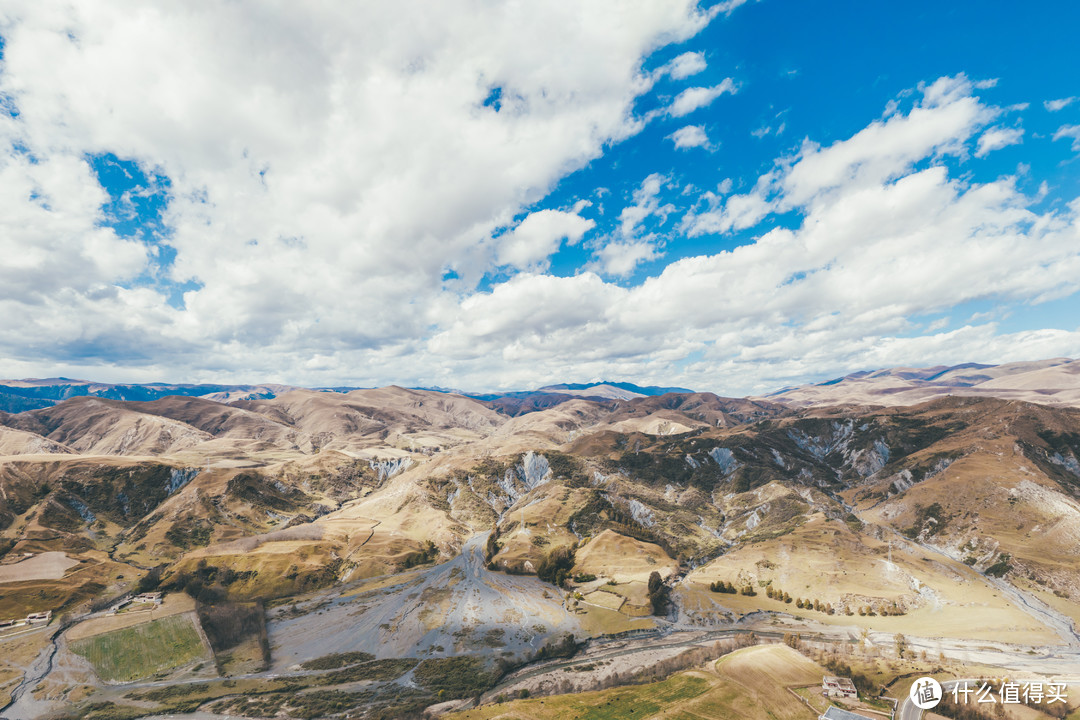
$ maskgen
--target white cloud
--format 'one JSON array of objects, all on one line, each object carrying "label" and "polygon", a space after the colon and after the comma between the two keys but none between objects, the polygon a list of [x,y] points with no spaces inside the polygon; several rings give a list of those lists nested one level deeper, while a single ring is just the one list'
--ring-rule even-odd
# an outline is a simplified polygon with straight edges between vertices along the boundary
[{"label": "white cloud", "polygon": [[621,212],[619,218],[620,222],[619,233],[624,238],[631,238],[638,234],[640,224],[650,216],[657,215],[661,216],[661,220],[666,219],[667,215],[676,209],[672,204],[661,204],[659,198],[660,192],[668,180],[665,176],[655,172],[647,177],[633,194],[633,204],[624,208]]},{"label": "white cloud", "polygon": [[709,147],[709,141],[703,126],[686,126],[679,129],[669,136],[677,149],[685,149],[699,147]]},{"label": "white cloud", "polygon": [[753,130],[750,134],[756,138],[761,139],[771,134],[778,136],[784,132],[786,128],[786,122],[782,122],[775,127],[769,125],[765,125]]},{"label": "white cloud", "polygon": [[497,260],[499,265],[507,265],[522,269],[546,269],[548,258],[558,250],[561,243],[564,238],[571,246],[580,242],[585,233],[595,227],[595,223],[592,219],[583,218],[575,212],[568,212],[545,209],[530,214],[516,227],[501,238],[498,249]]},{"label": "white cloud", "polygon": [[790,210],[828,197],[842,188],[874,185],[899,177],[921,159],[949,154],[959,155],[967,152],[965,143],[978,130],[999,114],[999,110],[982,105],[971,93],[973,86],[964,75],[942,78],[929,85],[919,85],[923,97],[907,115],[895,113],[872,123],[852,137],[823,148],[807,139],[797,156],[778,161],[778,170],[761,176],[750,193],[730,196],[722,206],[716,202],[708,211],[687,216],[682,228],[692,236],[747,228],[756,224],[770,212]]},{"label": "white cloud", "polygon": [[[919,162],[948,152],[962,155],[997,112],[971,96],[972,86],[961,79],[945,79],[925,87],[923,99],[906,114],[871,126],[825,149],[809,143],[796,158],[783,160],[755,191],[738,197],[746,217],[794,209],[804,217],[798,228],[774,228],[750,244],[717,254],[679,259],[637,287],[621,288],[590,274],[560,281],[557,294],[572,293],[590,307],[589,320],[567,322],[538,333],[476,334],[471,327],[484,327],[482,307],[497,308],[504,327],[526,326],[538,292],[556,292],[549,282],[535,277],[518,281],[534,288],[527,303],[496,302],[500,288],[467,307],[440,339],[441,347],[454,347],[458,358],[480,358],[512,343],[516,356],[541,358],[550,368],[574,364],[582,372],[605,375],[634,363],[634,377],[664,369],[683,384],[735,393],[767,390],[805,378],[862,367],[971,361],[994,362],[1080,353],[1080,327],[1001,334],[993,321],[945,332],[941,327],[922,328],[913,320],[971,302],[1037,303],[1074,294],[1076,273],[1080,272],[1080,200],[1065,210],[1033,211],[1039,197],[1024,196],[1008,177],[981,184],[951,177],[944,164]],[[693,355],[700,357],[675,375],[670,364]],[[633,256],[628,247],[615,247],[611,257]]]},{"label": "white cloud", "polygon": [[[639,69],[647,52],[688,39],[724,8],[701,11],[693,0],[538,4],[477,10],[468,0],[455,0],[433,7],[417,2],[363,6],[266,6],[244,2],[176,7],[122,0],[61,6],[27,1],[7,3],[0,94],[16,105],[19,115],[0,114],[0,220],[12,228],[3,234],[5,260],[0,355],[7,362],[59,362],[59,352],[94,363],[155,366],[190,380],[193,367],[214,377],[271,375],[298,382],[366,373],[383,379],[423,374],[428,361],[409,354],[431,326],[454,313],[458,295],[442,292],[444,273],[452,269],[468,289],[498,261],[514,267],[542,266],[562,236],[575,243],[591,220],[537,212],[498,243],[490,239],[565,176],[643,126],[632,112],[635,99],[651,87]],[[163,295],[137,286],[139,276],[157,272],[144,245],[117,237],[99,224],[103,195],[84,158],[110,152],[167,175],[172,184],[165,219],[176,261],[165,271],[177,282],[194,281],[182,311],[169,307]],[[153,353],[160,346],[174,351],[166,362]],[[483,103],[498,88],[500,108]]]},{"label": "white cloud", "polygon": [[1075,151],[1080,151],[1080,125],[1063,125],[1057,130],[1053,136],[1054,141],[1064,138],[1072,139],[1071,149]]},{"label": "white cloud", "polygon": [[627,276],[633,272],[639,264],[658,258],[661,254],[653,242],[647,238],[628,241],[614,241],[605,245],[595,253],[596,260],[593,266],[605,275],[623,277]]},{"label": "white cloud", "polygon": [[696,87],[687,89],[678,94],[666,111],[673,117],[682,117],[709,105],[717,98],[724,94],[733,94],[737,91],[737,87],[731,78],[725,78],[721,83],[712,87]]},{"label": "white cloud", "polygon": [[701,72],[706,69],[707,65],[703,52],[685,52],[668,62],[657,71],[658,75],[668,75],[675,80],[681,80]]},{"label": "white cloud", "polygon": [[1075,102],[1080,98],[1073,96],[1071,97],[1044,101],[1044,106],[1047,111],[1052,112],[1057,112],[1061,110]]},{"label": "white cloud", "polygon": [[[631,109],[653,80],[640,73],[643,57],[662,43],[681,43],[735,1],[700,12],[691,0],[495,5],[479,13],[465,0],[351,7],[229,4],[176,7],[119,1],[60,5],[9,1],[0,94],[13,99],[19,115],[0,114],[0,357],[14,374],[33,375],[41,368],[111,380],[206,380],[436,384],[483,389],[596,376],[655,379],[735,393],[851,366],[1080,355],[1078,328],[1007,334],[991,322],[920,336],[913,320],[972,301],[1037,303],[1073,293],[1080,268],[1080,202],[1045,209],[1006,178],[984,183],[949,176],[942,155],[970,156],[1000,112],[980,102],[966,78],[945,78],[923,87],[920,102],[826,148],[809,142],[737,196],[726,180],[685,223],[691,234],[752,227],[771,213],[795,212],[802,220],[731,250],[678,260],[633,288],[603,278],[629,275],[677,241],[656,231],[676,210],[662,197],[670,179],[650,174],[619,213],[618,230],[598,240],[582,210],[535,210],[514,228],[513,220],[546,196],[558,181],[643,126]],[[121,237],[101,224],[104,196],[85,157],[110,152],[171,179],[165,219],[176,256],[172,279],[198,281],[178,310],[139,278],[155,272],[153,248]],[[564,241],[589,247],[594,269],[559,278],[539,272]],[[692,88],[675,98],[669,114],[681,117],[736,89],[730,79],[713,88]],[[498,264],[521,271],[478,292],[477,281]],[[443,290],[448,269],[460,278],[452,290]],[[483,104],[499,88],[500,108]],[[1056,134],[1078,140],[1072,125]]]},{"label": "white cloud", "polygon": [[1018,144],[1022,141],[1024,130],[1020,128],[1013,128],[993,127],[983,132],[978,139],[975,157],[982,157],[993,151],[1008,146]]}]

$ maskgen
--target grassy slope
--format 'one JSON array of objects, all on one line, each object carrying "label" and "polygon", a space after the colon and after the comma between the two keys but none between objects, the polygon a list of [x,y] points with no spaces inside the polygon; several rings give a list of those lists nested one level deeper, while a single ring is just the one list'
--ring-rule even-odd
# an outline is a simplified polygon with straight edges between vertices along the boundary
[{"label": "grassy slope", "polygon": [[709,667],[677,674],[663,681],[601,691],[516,701],[488,706],[448,716],[457,720],[501,719],[538,720],[558,719],[601,720],[628,718],[646,718],[778,720],[812,720],[814,715],[804,704],[783,689],[788,686],[819,683],[824,670],[800,654],[783,645],[753,647],[735,652]]},{"label": "grassy slope", "polygon": [[[693,606],[708,607],[710,602],[740,613],[761,609],[785,612],[832,624],[854,625],[915,635],[1000,640],[1035,644],[1054,641],[1053,633],[1017,608],[967,566],[913,546],[897,535],[893,537],[892,566],[888,565],[888,544],[863,533],[856,533],[839,521],[830,521],[819,515],[786,536],[740,547],[691,573],[683,589]],[[810,597],[836,606],[837,613],[831,616],[767,598],[761,583],[769,581],[795,598]],[[843,615],[841,605],[891,604],[895,600],[909,609],[905,615],[892,617]],[[755,597],[709,593],[707,584],[716,580],[751,584],[758,593]],[[916,584],[931,594],[922,595],[914,589]],[[979,608],[979,612],[970,612],[973,604]]]}]

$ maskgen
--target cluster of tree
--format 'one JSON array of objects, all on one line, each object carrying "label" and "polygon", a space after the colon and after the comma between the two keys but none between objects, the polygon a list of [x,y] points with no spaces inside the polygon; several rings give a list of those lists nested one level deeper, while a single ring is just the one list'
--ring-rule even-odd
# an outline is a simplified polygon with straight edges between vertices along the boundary
[{"label": "cluster of tree", "polygon": [[195,547],[203,547],[209,545],[212,537],[212,527],[207,523],[201,520],[193,522],[177,522],[165,534],[165,539],[175,546],[182,549],[189,549]]},{"label": "cluster of tree", "polygon": [[820,664],[835,675],[850,678],[855,686],[859,693],[865,696],[875,696],[879,694],[882,689],[878,686],[866,675],[855,671],[846,663],[833,656],[827,656],[820,661]]},{"label": "cluster of tree", "polygon": [[579,573],[573,576],[574,582],[579,583],[584,583],[591,582],[596,580],[596,575],[589,573]]},{"label": "cluster of tree", "polygon": [[[874,616],[878,615],[885,616],[898,616],[903,615],[907,612],[895,601],[889,605],[880,605],[876,608],[870,605],[862,606],[857,609],[860,616]],[[848,614],[853,614],[849,609]]]},{"label": "cluster of tree", "polygon": [[255,637],[260,645],[264,667],[270,662],[270,648],[266,631],[264,605],[260,600],[252,603],[223,603],[211,605],[198,604],[197,613],[202,627],[214,651],[215,656],[236,646],[250,637]]},{"label": "cluster of tree", "polygon": [[168,589],[185,592],[200,603],[209,604],[221,603],[226,598],[229,586],[235,582],[249,578],[253,575],[255,571],[247,571],[237,572],[227,567],[219,567],[208,564],[205,558],[200,560],[196,567],[193,571],[183,570],[175,574],[168,585]]},{"label": "cluster of tree", "polygon": [[[997,702],[991,707],[995,708],[992,714],[983,710],[988,705],[976,703],[955,702],[951,692],[943,692],[941,700],[938,705],[934,708],[934,712],[953,720],[995,720],[1004,716],[1004,706]],[[1044,711],[1047,706],[1041,705],[1036,709]]]},{"label": "cluster of tree", "polygon": [[746,596],[756,596],[756,592],[750,584],[743,585],[742,587],[736,588],[733,583],[721,580],[710,583],[710,590],[717,593],[736,594],[740,594]]},{"label": "cluster of tree", "polygon": [[766,589],[766,595],[768,598],[788,603],[792,603],[792,598],[788,593],[778,589],[774,589],[771,583]]},{"label": "cluster of tree", "polygon": [[492,564],[495,556],[500,551],[501,547],[498,541],[500,533],[498,525],[496,523],[489,534],[485,546],[485,562],[490,569],[494,569]]},{"label": "cluster of tree", "polygon": [[783,638],[783,643],[793,649],[799,650],[801,644],[801,634],[797,633],[784,633]]},{"label": "cluster of tree", "polygon": [[897,657],[903,659],[908,647],[906,638],[902,633],[897,633],[894,637],[894,641]]},{"label": "cluster of tree", "polygon": [[451,699],[473,697],[477,696],[495,684],[501,675],[496,667],[491,669],[483,657],[459,655],[450,657],[425,659],[416,668],[413,675],[415,682],[428,691],[438,693],[439,698]]},{"label": "cluster of tree", "polygon": [[537,577],[545,582],[549,582],[561,588],[566,580],[570,575],[575,562],[575,554],[573,548],[566,546],[560,546],[551,550],[540,560],[536,570]]},{"label": "cluster of tree", "polygon": [[540,660],[552,658],[569,658],[574,656],[583,644],[578,643],[574,635],[570,633],[564,633],[557,641],[550,640],[538,650],[535,659]]},{"label": "cluster of tree", "polygon": [[796,607],[800,609],[813,610],[824,613],[832,616],[835,612],[834,608],[831,604],[823,603],[817,599],[809,599],[797,598],[795,602]]},{"label": "cluster of tree", "polygon": [[419,565],[423,565],[431,562],[439,556],[439,551],[436,545],[430,540],[426,540],[421,550],[415,551],[406,555],[401,562],[404,569],[408,569]]},{"label": "cluster of tree", "polygon": [[914,523],[909,527],[902,530],[903,535],[913,539],[924,533],[931,536],[935,535],[943,529],[949,520],[940,504],[935,502],[927,507],[917,503]]},{"label": "cluster of tree", "polygon": [[996,562],[988,567],[985,571],[986,574],[991,576],[1000,578],[1007,574],[1012,569],[1010,564],[1011,556],[1007,553],[1002,553]]},{"label": "cluster of tree", "polygon": [[154,591],[158,588],[161,582],[163,572],[166,566],[165,563],[151,568],[144,576],[142,576],[139,580],[134,591],[138,594]]},{"label": "cluster of tree", "polygon": [[664,582],[658,571],[653,571],[650,575],[648,581],[648,593],[650,602],[652,606],[652,613],[655,615],[662,615],[666,613],[669,600],[670,589]]}]

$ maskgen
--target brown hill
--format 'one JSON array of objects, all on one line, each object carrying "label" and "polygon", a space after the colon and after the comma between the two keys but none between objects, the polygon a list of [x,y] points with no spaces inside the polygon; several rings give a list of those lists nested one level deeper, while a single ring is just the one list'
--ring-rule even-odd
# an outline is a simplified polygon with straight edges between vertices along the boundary
[{"label": "brown hill", "polygon": [[74,397],[50,407],[9,416],[8,423],[16,429],[38,434],[80,453],[96,455],[169,455],[210,439],[211,435],[182,422],[133,410],[127,403],[90,397]]},{"label": "brown hill", "polygon": [[320,448],[359,450],[381,445],[399,449],[432,450],[484,437],[507,420],[481,402],[463,396],[391,386],[386,388],[357,390],[344,393],[297,390],[269,400],[240,401],[235,406],[292,426],[309,434]]}]

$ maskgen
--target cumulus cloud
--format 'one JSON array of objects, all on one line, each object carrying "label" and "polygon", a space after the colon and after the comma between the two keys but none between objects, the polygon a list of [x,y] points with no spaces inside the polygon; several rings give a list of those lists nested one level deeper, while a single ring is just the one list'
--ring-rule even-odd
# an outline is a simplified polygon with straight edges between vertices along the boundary
[{"label": "cumulus cloud", "polygon": [[1065,98],[1044,101],[1044,106],[1047,111],[1052,112],[1057,112],[1072,104],[1080,98],[1074,96]]},{"label": "cumulus cloud", "polygon": [[884,119],[875,121],[852,137],[824,148],[807,139],[796,156],[778,161],[777,170],[761,176],[750,193],[732,195],[721,205],[718,198],[713,198],[713,208],[686,218],[682,227],[692,236],[743,229],[753,226],[771,212],[790,210],[830,196],[842,188],[874,185],[894,179],[907,172],[921,159],[967,152],[966,142],[1000,112],[984,105],[972,95],[973,85],[964,75],[942,78],[929,85],[920,85],[922,98],[908,114],[893,113]]},{"label": "cumulus cloud", "polygon": [[1054,141],[1064,138],[1072,140],[1071,149],[1075,151],[1080,151],[1080,125],[1063,125],[1057,130],[1053,136]]},{"label": "cumulus cloud", "polygon": [[1019,144],[1022,140],[1024,132],[1023,128],[1010,128],[994,127],[983,132],[978,139],[975,157],[982,157],[995,150],[1012,145]]},{"label": "cumulus cloud", "polygon": [[676,80],[681,80],[701,72],[707,67],[703,52],[686,52],[676,57],[663,66],[658,71],[659,75],[667,75]]},{"label": "cumulus cloud", "polygon": [[[973,96],[974,87],[962,78],[946,78],[923,87],[923,96],[910,111],[871,124],[852,137],[823,148],[808,142],[796,157],[782,159],[752,193],[728,198],[725,211],[737,197],[746,205],[730,209],[747,228],[771,213],[795,210],[803,216],[798,227],[771,229],[754,242],[720,253],[679,259],[637,287],[622,288],[603,283],[594,274],[565,279],[558,289],[582,298],[595,311],[585,323],[566,323],[541,334],[512,334],[516,354],[536,353],[556,366],[578,356],[583,342],[589,345],[581,360],[583,367],[619,367],[629,356],[638,359],[641,373],[690,356],[701,358],[685,366],[679,382],[733,392],[763,390],[831,370],[938,362],[993,361],[1075,354],[1080,350],[1080,328],[1000,334],[995,322],[920,331],[914,319],[974,301],[1037,303],[1075,293],[1074,277],[1080,270],[1080,200],[1064,210],[1033,211],[1039,198],[1025,196],[1008,177],[980,184],[952,177],[944,163],[930,162],[946,153],[964,154],[998,112]],[[479,357],[511,342],[511,338],[474,334],[480,300],[463,313],[446,337],[461,335],[454,345],[467,357]],[[526,323],[533,298],[516,310],[502,301],[496,306],[507,327]],[[536,292],[551,291],[545,280],[521,279]],[[520,312],[517,324],[507,318]]]},{"label": "cumulus cloud", "polygon": [[[650,174],[620,209],[615,229],[599,238],[584,206],[540,207],[556,184],[644,126],[633,107],[655,80],[641,71],[644,57],[661,45],[683,42],[738,0],[699,10],[691,0],[562,2],[476,8],[466,0],[353,7],[228,4],[172,6],[120,1],[60,5],[14,0],[5,7],[0,99],[0,348],[0,357],[13,374],[40,375],[40,368],[116,380],[280,380],[290,382],[518,387],[591,376],[655,379],[729,392],[748,391],[843,367],[1080,354],[1077,328],[1006,334],[990,321],[923,331],[914,319],[974,301],[1038,303],[1072,294],[1080,267],[1080,202],[1044,206],[1005,177],[981,183],[951,175],[944,157],[976,157],[1003,111],[983,103],[966,77],[943,78],[922,86],[912,108],[892,112],[849,137],[824,146],[808,141],[736,195],[727,180],[686,214],[664,198],[675,179]],[[167,179],[163,237],[130,237],[113,228],[92,159],[109,154]],[[746,245],[677,260],[635,286],[621,280],[680,241],[669,231],[675,217],[689,236],[751,228],[760,235]],[[737,89],[730,80],[681,92],[662,113],[680,118]],[[590,250],[589,265],[568,278],[543,272],[564,243]],[[756,227],[777,213],[792,213],[782,228]],[[686,56],[667,72],[688,74],[699,62]],[[1062,126],[1054,136],[1080,142],[1077,126]],[[172,304],[158,277],[183,296]]]},{"label": "cumulus cloud", "polygon": [[709,141],[703,126],[685,126],[677,130],[668,137],[672,140],[677,149],[686,149],[698,147],[709,147]]},{"label": "cumulus cloud", "polygon": [[607,244],[596,252],[596,261],[594,266],[600,269],[603,274],[611,276],[625,277],[634,271],[639,264],[658,258],[661,254],[653,243],[648,238],[628,241],[614,241]]},{"label": "cumulus cloud", "polygon": [[669,203],[661,204],[660,197],[660,192],[669,179],[657,172],[649,175],[633,193],[633,203],[622,210],[619,216],[619,233],[625,239],[636,236],[642,223],[651,216],[660,216],[662,220],[666,219],[667,215],[675,210],[675,206]]},{"label": "cumulus cloud", "polygon": [[725,78],[720,84],[710,87],[695,87],[687,89],[678,94],[667,109],[668,114],[674,117],[682,117],[709,105],[717,98],[724,94],[733,94],[738,90],[732,78]]},{"label": "cumulus cloud", "polygon": [[497,263],[521,269],[546,269],[548,258],[558,250],[562,241],[566,240],[571,246],[580,242],[585,233],[595,227],[595,221],[576,214],[589,203],[582,203],[572,212],[545,209],[529,214],[519,225],[502,237],[498,249]]},{"label": "cumulus cloud", "polygon": [[[354,377],[358,364],[387,379],[403,371],[400,361],[458,302],[441,290],[449,270],[469,289],[499,261],[516,268],[542,266],[560,240],[579,241],[591,221],[565,214],[537,212],[508,232],[501,232],[567,175],[641,128],[632,105],[651,85],[639,69],[647,52],[691,37],[723,8],[699,9],[694,1],[553,3],[476,9],[466,0],[438,4],[276,6],[244,2],[187,7],[153,6],[126,0],[59,7],[25,0],[6,5],[0,95],[10,112],[0,114],[3,183],[0,216],[13,230],[4,234],[7,281],[0,354],[12,362],[58,360],[49,348],[65,342],[90,365],[150,363],[129,355],[118,337],[138,337],[142,347],[184,348],[200,358],[199,373],[286,374],[295,382],[319,375]],[[118,236],[102,222],[103,190],[85,160],[108,152],[168,177],[167,253]],[[139,277],[157,273],[184,289],[181,309],[170,307],[164,294],[139,285]],[[186,355],[176,351],[172,375],[191,372]]]}]

